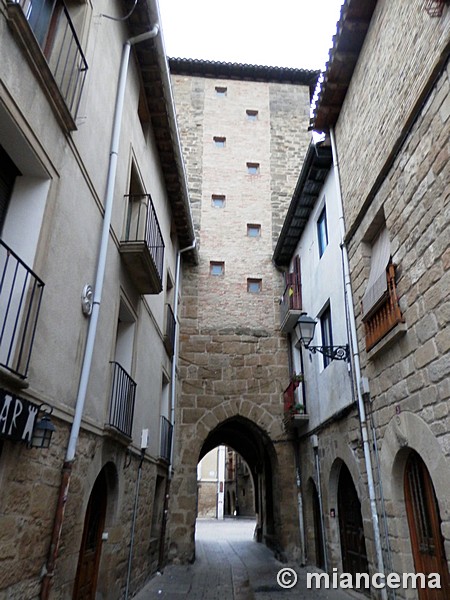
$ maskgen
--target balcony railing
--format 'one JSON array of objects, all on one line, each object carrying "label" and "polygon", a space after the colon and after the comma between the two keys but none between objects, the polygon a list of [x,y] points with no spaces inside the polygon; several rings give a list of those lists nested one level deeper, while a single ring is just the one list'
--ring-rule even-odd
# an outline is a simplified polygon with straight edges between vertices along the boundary
[{"label": "balcony railing", "polygon": [[131,439],[135,400],[136,384],[134,381],[119,363],[113,361],[113,375],[110,405],[109,425]]},{"label": "balcony railing", "polygon": [[170,462],[172,442],[173,426],[167,418],[161,415],[161,434],[160,453],[160,457],[168,462]]},{"label": "balcony railing", "polygon": [[173,357],[175,344],[176,324],[175,317],[170,305],[168,303],[166,306],[166,322],[164,338],[164,344],[167,352],[170,357]]},{"label": "balcony railing", "polygon": [[0,239],[0,362],[1,366],[22,379],[27,377],[28,370],[41,302],[44,285],[43,281]]},{"label": "balcony railing", "polygon": [[128,209],[126,229],[120,248],[123,259],[138,290],[142,294],[156,294],[162,292],[162,281],[164,254],[164,243],[156,213],[151,197],[147,194],[124,196],[128,201]]},{"label": "balcony railing", "polygon": [[366,347],[367,352],[372,348],[399,323],[403,323],[404,319],[400,309],[397,293],[395,279],[395,265],[391,263],[388,267],[386,274],[387,278],[387,290],[384,297],[374,310],[367,315],[363,317],[365,329]]},{"label": "balcony railing", "polygon": [[[14,26],[20,35],[28,53],[33,56],[41,77],[46,80],[46,75],[41,67],[37,53],[30,47],[37,44],[40,48],[59,91],[72,117],[76,117],[86,77],[88,66],[68,10],[62,0],[9,0],[9,10]],[[15,8],[20,6],[23,14],[22,19],[27,21],[29,27],[34,34],[34,38],[27,33]]]},{"label": "balcony railing", "polygon": [[300,380],[296,379],[292,379],[288,386],[283,393],[284,407],[284,425],[286,429],[296,428],[308,422],[309,418],[302,400],[300,393]]},{"label": "balcony railing", "polygon": [[296,324],[302,312],[302,308],[301,285],[296,280],[292,283],[288,283],[280,300],[280,318],[281,330],[286,333],[292,331]]}]

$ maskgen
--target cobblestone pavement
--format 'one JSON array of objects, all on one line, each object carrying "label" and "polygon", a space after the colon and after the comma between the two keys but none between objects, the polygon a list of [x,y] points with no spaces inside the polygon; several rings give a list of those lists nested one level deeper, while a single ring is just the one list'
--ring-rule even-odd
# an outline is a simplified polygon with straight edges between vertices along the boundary
[{"label": "cobblestone pavement", "polygon": [[362,597],[357,594],[349,594],[340,590],[308,590],[306,586],[307,573],[315,570],[295,566],[295,570],[298,575],[298,583],[291,589],[284,590],[277,583],[276,577],[279,570],[288,566],[275,559],[272,552],[264,545],[253,541],[254,521],[250,519],[227,519],[220,521],[213,519],[198,519],[196,531],[196,560],[194,564],[185,566],[175,565],[167,565],[162,575],[155,575],[149,583],[135,596],[134,600],[166,599],[173,600],[299,600],[305,599],[324,600],[348,600]]}]

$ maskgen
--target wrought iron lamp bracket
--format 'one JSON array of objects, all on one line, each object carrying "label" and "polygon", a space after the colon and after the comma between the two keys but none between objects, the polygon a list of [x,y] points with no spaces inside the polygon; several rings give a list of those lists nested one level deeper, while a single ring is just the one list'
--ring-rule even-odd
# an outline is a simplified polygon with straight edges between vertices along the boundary
[{"label": "wrought iron lamp bracket", "polygon": [[305,346],[305,348],[314,354],[318,352],[331,359],[332,360],[344,360],[349,362],[350,356],[349,345],[347,344],[342,346]]}]

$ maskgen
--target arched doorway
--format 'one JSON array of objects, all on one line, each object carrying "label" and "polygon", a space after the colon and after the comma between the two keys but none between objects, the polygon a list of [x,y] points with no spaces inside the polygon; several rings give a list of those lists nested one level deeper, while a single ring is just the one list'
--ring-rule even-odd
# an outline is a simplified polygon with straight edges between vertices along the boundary
[{"label": "arched doorway", "polygon": [[102,469],[95,482],[89,499],[85,515],[84,525],[80,549],[75,583],[73,595],[73,600],[91,600],[95,599],[101,551],[102,541],[102,535],[104,528],[107,504],[107,481],[105,469]]},{"label": "arched doorway", "polygon": [[[277,536],[280,528],[276,526],[280,519],[276,513],[276,504],[274,500],[274,492],[275,486],[273,480],[276,469],[276,458],[272,443],[269,438],[255,423],[243,417],[235,416],[223,422],[210,432],[205,441],[200,452],[199,461],[216,447],[222,445],[230,448],[240,455],[247,465],[253,483],[254,499],[254,510],[256,514],[256,526],[255,537],[257,541],[266,543],[269,547],[278,550],[279,544]],[[231,510],[237,510],[238,502],[235,490],[231,490]]]},{"label": "arched doorway", "polygon": [[418,588],[419,600],[443,600],[450,597],[450,581],[441,529],[441,520],[435,492],[431,478],[424,462],[416,452],[412,451],[407,460],[405,468],[404,483],[405,502],[413,555],[415,571],[427,575],[431,573],[439,573],[441,580],[441,589]]},{"label": "arched doorway", "polygon": [[368,565],[361,509],[361,505],[349,470],[345,464],[342,464],[339,475],[338,492],[338,510],[343,572],[355,575],[358,573],[368,573]]}]

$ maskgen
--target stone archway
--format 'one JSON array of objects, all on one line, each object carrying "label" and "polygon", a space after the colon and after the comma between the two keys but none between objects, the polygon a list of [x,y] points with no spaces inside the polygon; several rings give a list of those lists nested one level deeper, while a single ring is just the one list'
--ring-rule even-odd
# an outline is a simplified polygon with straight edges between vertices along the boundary
[{"label": "stone archway", "polygon": [[[389,536],[396,539],[396,543],[399,549],[398,553],[393,554],[393,568],[399,572],[413,572],[415,568],[410,535],[405,506],[406,502],[404,484],[405,471],[411,451],[415,451],[421,458],[429,474],[436,496],[437,507],[443,519],[448,522],[447,498],[450,485],[450,467],[449,462],[442,449],[439,440],[435,436],[427,423],[416,414],[406,411],[392,418],[385,429],[380,455],[381,476],[383,484],[383,493],[386,505],[394,507],[392,514],[387,516]],[[448,536],[445,534],[445,544],[448,545]],[[442,534],[446,532],[445,526],[442,526]]]},{"label": "stone archway", "polygon": [[276,530],[275,504],[273,491],[274,487],[273,481],[276,470],[277,460],[275,452],[268,436],[253,422],[245,418],[238,416],[226,420],[210,432],[205,441],[200,452],[199,461],[211,450],[220,445],[224,445],[233,448],[247,463],[253,480],[255,495],[255,510],[257,518],[256,535],[257,541],[264,542],[269,546],[277,550],[279,545]]},{"label": "stone archway", "polygon": [[[209,412],[195,426],[185,424],[178,453],[171,487],[169,517],[169,560],[178,563],[192,562],[195,558],[195,534],[198,461],[211,450],[220,445],[229,446],[242,456],[248,465],[254,484],[257,519],[257,539],[270,547],[281,557],[297,558],[299,550],[298,518],[295,491],[295,466],[292,445],[281,428],[281,419],[277,420],[265,410],[254,405],[250,407],[253,419],[237,412],[219,421],[218,417],[224,409],[223,405]],[[239,408],[244,412],[246,404],[244,400]],[[215,424],[208,429],[204,421]]]}]

